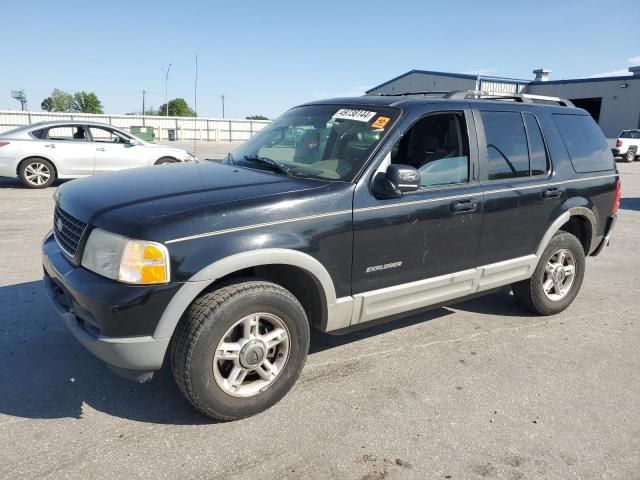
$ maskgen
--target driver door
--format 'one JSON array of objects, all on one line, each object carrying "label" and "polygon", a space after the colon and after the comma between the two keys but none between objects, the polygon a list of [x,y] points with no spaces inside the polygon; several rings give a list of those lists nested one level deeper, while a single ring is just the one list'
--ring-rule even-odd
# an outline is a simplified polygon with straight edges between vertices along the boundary
[{"label": "driver door", "polygon": [[129,168],[148,166],[148,161],[144,147],[130,143],[128,138],[113,130],[106,127],[102,127],[90,126],[89,128],[95,149],[95,174],[101,174]]},{"label": "driver door", "polygon": [[[458,103],[457,109],[449,111],[433,111],[415,116],[393,140],[383,160],[360,181],[356,189],[353,214],[354,234],[352,281],[352,293],[358,304],[353,322],[359,323],[406,312],[462,296],[470,289],[475,275],[476,257],[481,226],[483,197],[477,174],[478,155],[473,119],[468,109],[461,110]],[[399,198],[379,199],[372,190],[371,178],[378,172],[385,172],[389,163],[413,166],[420,172],[421,180],[419,191],[402,194]]]}]

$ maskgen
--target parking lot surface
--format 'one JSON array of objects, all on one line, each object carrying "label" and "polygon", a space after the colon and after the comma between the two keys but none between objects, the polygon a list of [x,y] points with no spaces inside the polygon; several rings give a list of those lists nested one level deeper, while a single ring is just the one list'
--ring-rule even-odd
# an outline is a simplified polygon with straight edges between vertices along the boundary
[{"label": "parking lot surface", "polygon": [[533,317],[520,310],[506,291],[339,337],[313,332],[309,360],[297,385],[277,406],[255,417],[232,423],[216,423],[196,413],[178,391],[166,366],[150,383],[139,385],[120,379],[81,347],[56,317],[41,287],[40,241],[51,226],[54,188],[38,191],[22,189],[17,181],[0,178],[0,478],[115,478],[292,479],[305,478],[365,480],[502,478],[507,479],[640,478],[640,182],[640,162],[618,165],[622,173],[623,199],[612,244],[601,256],[589,259],[583,289],[570,309],[554,317]]}]

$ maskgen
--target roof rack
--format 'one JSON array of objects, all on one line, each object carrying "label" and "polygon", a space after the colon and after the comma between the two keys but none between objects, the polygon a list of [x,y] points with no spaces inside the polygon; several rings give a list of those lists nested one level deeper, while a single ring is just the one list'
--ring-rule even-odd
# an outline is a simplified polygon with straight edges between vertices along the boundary
[{"label": "roof rack", "polygon": [[524,103],[537,103],[554,102],[567,107],[574,107],[574,104],[570,100],[558,97],[527,94],[506,94],[472,90],[459,90],[446,93],[443,98],[452,99],[476,99],[499,100],[509,100],[518,101]]}]

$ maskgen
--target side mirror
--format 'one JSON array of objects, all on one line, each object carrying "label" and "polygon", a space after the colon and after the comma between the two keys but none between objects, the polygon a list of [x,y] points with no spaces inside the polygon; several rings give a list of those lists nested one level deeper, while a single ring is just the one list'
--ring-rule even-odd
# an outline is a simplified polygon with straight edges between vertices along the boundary
[{"label": "side mirror", "polygon": [[137,139],[132,138],[128,138],[127,141],[128,144],[133,145],[138,145],[141,143],[136,140]]},{"label": "side mirror", "polygon": [[373,188],[374,195],[378,198],[383,199],[400,197],[404,193],[416,191],[420,188],[420,175],[417,169],[408,165],[390,164],[385,173],[379,172],[374,179]]}]

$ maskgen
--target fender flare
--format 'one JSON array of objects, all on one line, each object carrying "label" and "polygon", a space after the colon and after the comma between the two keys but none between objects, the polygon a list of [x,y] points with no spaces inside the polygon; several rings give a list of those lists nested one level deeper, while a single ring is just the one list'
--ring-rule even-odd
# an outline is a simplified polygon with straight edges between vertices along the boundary
[{"label": "fender flare", "polygon": [[216,261],[205,267],[192,276],[176,293],[163,313],[153,334],[153,338],[170,338],[183,314],[192,302],[208,287],[216,280],[230,274],[247,268],[274,264],[295,266],[304,270],[312,276],[322,288],[326,304],[328,309],[337,303],[335,288],[330,275],[326,269],[319,261],[307,254],[296,250],[273,248],[238,253]]},{"label": "fender flare", "polygon": [[[563,225],[569,221],[572,216],[580,216],[585,218],[591,223],[591,237],[589,246],[589,250],[592,250],[595,244],[596,233],[596,217],[592,210],[585,207],[576,206],[578,207],[571,207],[561,214],[548,228],[539,244],[536,255],[539,259],[555,234]],[[586,252],[587,256],[591,252]]]}]

